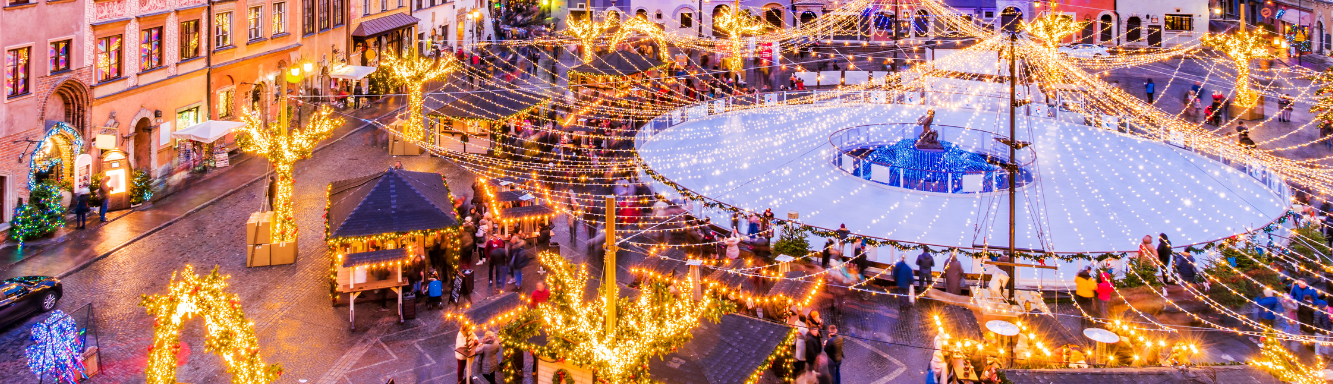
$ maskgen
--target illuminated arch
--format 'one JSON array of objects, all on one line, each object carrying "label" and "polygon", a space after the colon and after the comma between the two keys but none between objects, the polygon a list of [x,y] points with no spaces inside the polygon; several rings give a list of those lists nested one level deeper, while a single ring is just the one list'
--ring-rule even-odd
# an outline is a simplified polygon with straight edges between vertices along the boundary
[{"label": "illuminated arch", "polygon": [[227,371],[233,374],[231,382],[237,384],[273,383],[282,374],[282,368],[278,365],[265,365],[259,354],[259,345],[251,322],[242,311],[238,295],[225,292],[227,276],[220,276],[216,266],[208,276],[199,276],[195,274],[192,266],[187,265],[178,275],[174,274],[166,295],[145,295],[140,305],[147,308],[148,312],[156,317],[153,346],[149,353],[146,375],[148,384],[176,384],[177,356],[180,332],[184,321],[196,314],[203,316],[207,331],[205,348],[222,358],[228,364]]},{"label": "illuminated arch", "polygon": [[38,142],[29,157],[29,173],[28,186],[30,190],[36,188],[36,173],[40,170],[50,170],[56,174],[57,180],[73,180],[74,162],[78,155],[83,153],[84,140],[75,128],[64,122],[48,122],[48,127],[42,139]]}]

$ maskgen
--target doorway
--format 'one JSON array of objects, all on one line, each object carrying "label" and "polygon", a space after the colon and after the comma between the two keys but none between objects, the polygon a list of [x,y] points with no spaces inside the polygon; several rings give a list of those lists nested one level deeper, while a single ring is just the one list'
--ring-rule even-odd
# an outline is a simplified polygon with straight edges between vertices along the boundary
[{"label": "doorway", "polygon": [[1014,7],[1006,7],[1001,13],[1001,24],[1003,32],[1012,33],[1016,32],[1021,28],[1022,15],[1021,11]]},{"label": "doorway", "polygon": [[134,167],[138,169],[143,169],[147,170],[152,168],[151,160],[152,150],[152,142],[151,125],[148,118],[141,118],[136,124],[134,128],[133,155]]}]

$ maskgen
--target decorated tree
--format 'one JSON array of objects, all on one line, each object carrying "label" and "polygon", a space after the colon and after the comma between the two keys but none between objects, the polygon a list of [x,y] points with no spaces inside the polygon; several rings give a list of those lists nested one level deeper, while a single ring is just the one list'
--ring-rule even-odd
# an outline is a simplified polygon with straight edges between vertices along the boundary
[{"label": "decorated tree", "polygon": [[1252,107],[1257,103],[1259,95],[1251,88],[1249,72],[1250,61],[1254,59],[1263,59],[1272,57],[1268,42],[1261,30],[1249,30],[1243,29],[1227,34],[1211,34],[1203,36],[1201,40],[1205,46],[1220,51],[1231,59],[1237,72],[1235,81],[1236,85],[1236,93],[1235,104],[1244,108]]},{"label": "decorated tree", "polygon": [[[585,266],[571,264],[557,254],[545,252],[538,256],[548,272],[546,280],[551,289],[550,299],[536,308],[519,314],[502,333],[504,342],[509,346],[521,350],[530,350],[552,359],[562,359],[597,372],[597,377],[609,383],[648,383],[647,368],[650,358],[666,354],[689,340],[693,330],[703,318],[718,319],[726,307],[713,295],[705,295],[701,301],[691,300],[688,288],[676,289],[667,281],[655,281],[644,284],[638,299],[618,299],[615,326],[608,333],[602,301],[609,295],[603,294],[591,301],[584,300],[584,291],[589,276]],[[547,344],[543,346],[527,345],[526,340],[540,332],[546,335]],[[613,286],[606,289],[619,289]]]},{"label": "decorated tree", "polygon": [[1313,83],[1318,87],[1315,92],[1317,99],[1316,103],[1311,106],[1310,112],[1318,114],[1314,119],[1320,123],[1329,124],[1333,124],[1333,67],[1320,73],[1313,78]]},{"label": "decorated tree", "polygon": [[148,384],[176,384],[176,373],[181,331],[185,321],[197,314],[203,317],[207,331],[204,349],[219,356],[228,365],[227,369],[233,376],[231,382],[235,384],[273,383],[282,374],[282,368],[277,365],[266,365],[259,354],[259,346],[252,322],[244,315],[238,295],[226,292],[228,276],[222,276],[215,267],[209,275],[203,276],[196,275],[192,266],[187,265],[179,274],[173,274],[167,295],[143,295],[140,305],[147,308],[148,313],[155,316],[153,345],[149,352],[146,374]]},{"label": "decorated tree", "polygon": [[153,194],[152,190],[151,181],[147,171],[140,169],[134,169],[133,176],[131,183],[131,204],[141,204],[150,200]]},{"label": "decorated tree", "polygon": [[595,21],[590,13],[588,18],[579,18],[571,17],[566,19],[566,23],[567,27],[561,32],[580,41],[582,49],[581,59],[584,64],[591,63],[595,56],[594,49],[599,39],[608,31],[619,24],[619,17],[603,17],[602,21]]},{"label": "decorated tree", "polygon": [[1298,358],[1281,345],[1282,340],[1271,337],[1266,337],[1261,348],[1261,356],[1252,361],[1251,365],[1260,367],[1284,382],[1296,384],[1326,384],[1322,374],[1323,368],[1322,364],[1316,367],[1308,367],[1300,363]]},{"label": "decorated tree", "polygon": [[294,242],[297,237],[297,230],[292,202],[294,162],[309,157],[318,142],[328,137],[332,130],[343,123],[343,119],[331,117],[332,110],[327,105],[321,107],[304,129],[287,130],[277,124],[266,125],[260,119],[259,115],[247,110],[244,117],[245,125],[240,129],[241,137],[237,139],[242,149],[268,158],[274,168],[277,186],[277,192],[273,199],[275,215],[273,234],[274,243]]},{"label": "decorated tree", "polygon": [[733,71],[739,71],[742,67],[743,36],[754,35],[764,30],[769,25],[762,20],[752,15],[748,11],[742,10],[737,0],[734,5],[729,7],[717,16],[715,23],[718,29],[726,33],[729,39],[729,48],[731,56],[724,60],[726,66]]},{"label": "decorated tree", "polygon": [[385,55],[379,68],[395,78],[398,83],[407,85],[409,89],[408,100],[408,110],[409,116],[404,126],[403,133],[409,141],[422,141],[425,137],[425,132],[423,115],[424,89],[425,83],[435,80],[454,70],[456,66],[452,56],[441,55],[447,59],[432,59],[418,56],[413,53],[400,57],[391,53]]},{"label": "decorated tree", "polygon": [[50,183],[41,183],[31,190],[29,196],[29,201],[16,207],[14,216],[9,236],[21,244],[29,240],[47,235],[65,224],[64,218],[66,210],[61,200],[60,186]]},{"label": "decorated tree", "polygon": [[56,310],[45,320],[36,324],[32,328],[31,339],[33,343],[25,349],[29,369],[40,378],[50,374],[60,383],[75,383],[87,377],[82,355],[83,349],[83,342],[76,324],[70,316],[62,311]]}]

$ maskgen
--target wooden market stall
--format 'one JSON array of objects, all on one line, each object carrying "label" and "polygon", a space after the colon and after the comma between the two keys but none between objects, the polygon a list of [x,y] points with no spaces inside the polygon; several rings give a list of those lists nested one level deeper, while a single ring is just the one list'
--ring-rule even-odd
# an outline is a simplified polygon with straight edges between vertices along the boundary
[{"label": "wooden market stall", "polygon": [[412,260],[405,247],[375,251],[352,253],[342,257],[342,262],[336,266],[336,293],[347,294],[349,298],[349,324],[355,329],[355,299],[364,292],[385,289],[389,289],[397,295],[397,304],[400,321],[403,322],[402,291],[409,283],[403,274],[403,266]]},{"label": "wooden market stall", "polygon": [[1035,368],[1063,368],[1083,361],[1083,353],[1089,349],[1088,340],[1064,325],[1053,315],[1034,310],[1028,313],[1020,315],[1015,319],[1015,323],[1021,329],[1015,349],[1015,355],[1024,357],[1028,365]]},{"label": "wooden market stall", "polygon": [[381,173],[333,182],[328,187],[325,238],[333,254],[330,271],[333,284],[331,295],[335,305],[341,295],[350,292],[340,290],[344,277],[339,272],[353,254],[390,250],[400,250],[406,259],[426,256],[434,268],[440,269],[441,276],[448,276],[461,243],[459,239],[459,222],[453,210],[449,190],[442,176],[437,173],[390,169]]},{"label": "wooden market stall", "polygon": [[541,227],[550,225],[556,211],[543,202],[545,198],[524,189],[535,186],[535,182],[525,184],[509,178],[498,178],[496,179],[485,179],[482,184],[484,200],[492,219],[502,224],[501,229],[506,236],[512,233],[529,234],[534,234],[540,231]]},{"label": "wooden market stall", "polygon": [[492,140],[503,124],[549,105],[552,97],[535,90],[520,88],[470,89],[454,86],[447,86],[443,90],[434,92],[424,100],[423,109],[427,111],[428,129],[427,142],[451,150],[470,153],[485,153],[493,147]]},{"label": "wooden market stall", "polygon": [[649,377],[667,382],[705,384],[741,383],[755,383],[780,355],[788,353],[784,346],[791,344],[796,333],[794,328],[787,325],[735,314],[725,314],[717,322],[702,320],[692,333],[692,338],[674,351],[660,358],[651,359],[649,363]]},{"label": "wooden market stall", "polygon": [[592,90],[627,90],[636,82],[651,79],[657,70],[669,64],[654,57],[648,56],[629,50],[617,50],[600,56],[587,63],[569,69],[570,84],[577,94],[582,87]]}]

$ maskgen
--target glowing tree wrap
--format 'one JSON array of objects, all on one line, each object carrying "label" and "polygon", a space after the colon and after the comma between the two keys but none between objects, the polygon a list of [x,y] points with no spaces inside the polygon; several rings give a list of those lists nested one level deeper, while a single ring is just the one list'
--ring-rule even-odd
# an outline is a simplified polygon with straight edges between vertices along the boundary
[{"label": "glowing tree wrap", "polygon": [[[701,301],[690,300],[687,289],[681,289],[682,294],[673,293],[670,284],[660,282],[647,284],[637,300],[619,299],[615,332],[609,335],[604,331],[605,314],[602,303],[585,302],[583,293],[588,277],[587,268],[570,264],[558,254],[543,251],[538,257],[549,272],[546,279],[551,288],[551,300],[538,306],[536,313],[547,336],[548,343],[542,350],[555,358],[566,359],[577,365],[595,370],[599,378],[611,383],[628,383],[649,382],[646,369],[650,358],[665,354],[689,340],[701,318],[720,316],[721,305],[713,295],[705,295]],[[682,284],[688,286],[690,281],[686,280]],[[606,300],[600,295],[598,301]]]},{"label": "glowing tree wrap", "polygon": [[1043,42],[1043,46],[1052,50],[1056,49],[1063,39],[1077,32],[1082,29],[1084,23],[1075,21],[1070,17],[1051,13],[1047,13],[1037,18],[1031,23],[1023,22],[1023,29],[1031,36]]},{"label": "glowing tree wrap", "polygon": [[192,266],[187,265],[178,275],[174,273],[166,295],[143,295],[140,305],[147,308],[148,313],[155,316],[154,342],[149,354],[146,372],[146,382],[150,384],[176,384],[177,356],[183,322],[196,313],[202,316],[207,328],[205,349],[221,357],[226,363],[234,384],[273,383],[282,374],[282,368],[277,365],[266,365],[259,354],[259,347],[253,324],[245,315],[241,307],[238,295],[226,292],[228,276],[221,276],[216,267],[207,276],[196,276]]},{"label": "glowing tree wrap", "polygon": [[1267,371],[1282,381],[1297,384],[1321,384],[1326,383],[1322,374],[1323,368],[1322,364],[1317,367],[1307,367],[1300,363],[1297,357],[1285,349],[1281,344],[1281,340],[1273,337],[1266,337],[1261,349],[1261,357],[1253,361],[1253,365],[1257,366]]},{"label": "glowing tree wrap", "polygon": [[1259,99],[1257,93],[1251,89],[1249,70],[1249,64],[1252,59],[1263,59],[1272,57],[1272,53],[1260,30],[1241,30],[1228,34],[1212,34],[1204,36],[1201,40],[1205,46],[1221,51],[1232,60],[1237,73],[1235,81],[1236,93],[1235,104],[1245,108],[1253,107]]},{"label": "glowing tree wrap", "polygon": [[408,110],[409,115],[404,126],[403,132],[406,138],[414,142],[422,142],[425,138],[425,129],[423,113],[424,89],[425,83],[441,77],[452,71],[456,68],[451,55],[449,59],[433,59],[418,56],[414,53],[410,53],[404,57],[399,57],[390,53],[386,54],[379,68],[388,71],[390,75],[394,77],[409,87]]},{"label": "glowing tree wrap", "polygon": [[332,112],[330,107],[324,106],[310,118],[312,119],[304,129],[285,131],[275,125],[265,126],[257,114],[247,111],[244,117],[245,125],[240,130],[242,137],[238,141],[243,150],[266,157],[273,164],[277,187],[277,192],[273,200],[275,214],[274,231],[274,243],[282,243],[296,241],[297,232],[292,203],[294,162],[309,157],[318,142],[327,137],[333,129],[343,123],[342,119],[330,116]]},{"label": "glowing tree wrap", "polygon": [[726,60],[727,67],[733,71],[740,71],[743,63],[741,53],[743,45],[742,38],[746,35],[754,35],[763,30],[768,25],[763,21],[741,10],[738,3],[718,15],[715,22],[719,29],[727,34],[732,56]]},{"label": "glowing tree wrap", "polygon": [[59,383],[76,383],[82,378],[87,378],[82,355],[83,343],[74,320],[62,311],[56,310],[44,321],[33,325],[31,339],[34,343],[25,349],[29,369],[39,378],[50,373]]},{"label": "glowing tree wrap", "polygon": [[594,48],[598,39],[605,33],[618,23],[618,19],[614,17],[606,17],[600,22],[594,20],[590,13],[588,19],[577,19],[572,17],[567,19],[567,28],[562,32],[580,41],[583,48],[581,60],[585,64],[591,63],[595,57]]},{"label": "glowing tree wrap", "polygon": [[1316,122],[1329,123],[1333,123],[1333,68],[1320,73],[1314,78],[1313,82],[1318,88],[1314,91],[1318,101],[1311,107],[1310,112],[1318,114],[1315,118]]}]

